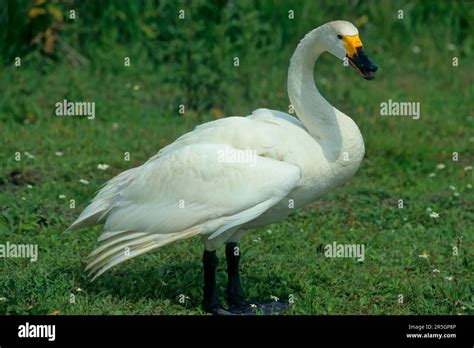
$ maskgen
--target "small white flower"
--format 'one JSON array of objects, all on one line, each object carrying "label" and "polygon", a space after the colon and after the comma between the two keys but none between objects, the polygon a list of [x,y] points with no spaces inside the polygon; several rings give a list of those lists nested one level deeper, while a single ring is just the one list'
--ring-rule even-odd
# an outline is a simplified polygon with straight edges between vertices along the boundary
[{"label": "small white flower", "polygon": [[427,209],[426,207],[426,212],[429,213],[433,212],[432,211],[432,210],[429,206]]},{"label": "small white flower", "polygon": [[109,165],[107,164],[98,164],[97,167],[99,170],[105,170],[109,168]]},{"label": "small white flower", "polygon": [[272,234],[272,230],[268,229],[267,232],[268,234]]},{"label": "small white flower", "polygon": [[140,89],[140,86],[138,85],[134,85],[133,88],[136,92],[137,91]]},{"label": "small white flower", "polygon": [[66,197],[66,195],[62,194],[60,194],[59,197],[59,199],[65,199]]},{"label": "small white flower", "polygon": [[270,298],[276,302],[280,300],[279,299],[277,296],[271,295]]},{"label": "small white flower", "polygon": [[464,166],[464,171],[468,171],[472,170],[472,166],[466,166],[465,168]]},{"label": "small white flower", "polygon": [[21,197],[22,200],[26,200],[26,198],[25,197]]},{"label": "small white flower", "polygon": [[445,164],[441,163],[440,163],[436,165],[436,169],[441,170],[445,168],[446,167]]},{"label": "small white flower", "polygon": [[445,277],[446,280],[451,281],[453,280],[453,277],[451,276],[447,276],[449,277]]},{"label": "small white flower", "polygon": [[27,151],[24,152],[24,153],[28,158],[33,159],[35,156],[30,153]]},{"label": "small white flower", "polygon": [[468,184],[467,183],[466,188],[471,189],[472,189],[472,185],[471,184]]},{"label": "small white flower", "polygon": [[250,307],[253,308],[257,308],[257,305],[252,303],[251,305],[250,303]]},{"label": "small white flower", "polygon": [[421,255],[419,255],[420,258],[424,258],[427,259],[429,255],[425,250]]},{"label": "small white flower", "polygon": [[456,46],[452,43],[448,43],[447,45],[447,49],[450,51],[452,51],[456,50]]},{"label": "small white flower", "polygon": [[429,216],[432,218],[436,219],[439,218],[439,214],[433,211],[434,212],[431,212]]},{"label": "small white flower", "polygon": [[440,270],[438,269],[433,269],[432,271],[433,275],[439,274],[440,272]]},{"label": "small white flower", "polygon": [[6,298],[4,297],[0,297],[0,302],[2,302],[6,301]]},{"label": "small white flower", "polygon": [[83,289],[78,287],[76,290],[78,292],[82,292],[83,290]]},{"label": "small white flower", "polygon": [[85,179],[80,179],[79,182],[85,185],[88,185],[89,183],[89,181]]},{"label": "small white flower", "polygon": [[456,190],[455,186],[450,185],[449,187],[452,191],[456,191]]},{"label": "small white flower", "polygon": [[27,183],[27,188],[31,189],[34,187],[32,185],[28,184]]},{"label": "small white flower", "polygon": [[459,195],[459,192],[453,192],[453,196],[455,197],[459,197],[460,193]]},{"label": "small white flower", "polygon": [[418,54],[421,53],[421,49],[420,47],[415,45],[415,46],[412,47],[412,51],[414,54]]},{"label": "small white flower", "polygon": [[59,157],[62,156],[63,156],[63,152],[59,151],[55,152],[55,155]]},{"label": "small white flower", "polygon": [[429,173],[428,177],[431,178],[435,177],[437,175],[434,173]]}]

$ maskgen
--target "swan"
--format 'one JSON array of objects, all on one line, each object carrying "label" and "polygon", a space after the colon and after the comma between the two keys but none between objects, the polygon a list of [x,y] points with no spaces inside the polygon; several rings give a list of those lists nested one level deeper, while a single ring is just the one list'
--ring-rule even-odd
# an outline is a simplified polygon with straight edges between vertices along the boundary
[{"label": "swan", "polygon": [[[328,52],[353,66],[364,79],[372,80],[377,67],[366,55],[356,27],[349,22],[340,20],[327,23],[309,32],[299,43],[291,59],[288,74],[288,96],[299,119],[279,111],[261,108],[246,117],[229,117],[202,124],[162,149],[141,166],[127,170],[109,180],[66,232],[98,224],[105,224],[99,239],[99,246],[90,254],[91,260],[86,269],[96,278],[112,267],[136,256],[173,242],[194,236],[201,236],[204,245],[203,262],[204,275],[203,310],[215,314],[237,314],[247,313],[256,306],[245,300],[240,282],[238,241],[247,231],[280,221],[297,209],[311,203],[348,180],[356,173],[363,159],[365,150],[362,135],[352,119],[328,103],[316,89],[313,72],[315,62],[322,53]],[[227,302],[229,307],[225,309],[219,305],[216,283],[217,249],[224,244],[228,273]],[[259,302],[260,307],[266,309],[266,302]]]}]

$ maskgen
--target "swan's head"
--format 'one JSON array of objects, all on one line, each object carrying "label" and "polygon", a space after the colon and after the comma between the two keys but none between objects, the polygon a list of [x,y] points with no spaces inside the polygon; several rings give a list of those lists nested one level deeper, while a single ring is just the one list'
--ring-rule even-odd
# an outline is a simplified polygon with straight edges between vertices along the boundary
[{"label": "swan's head", "polygon": [[342,60],[347,59],[350,65],[358,71],[362,77],[368,80],[372,80],[377,69],[377,65],[371,62],[363,49],[363,45],[359,37],[357,28],[350,22],[340,20],[327,23],[323,28],[325,35],[322,36],[326,50],[335,56]]}]

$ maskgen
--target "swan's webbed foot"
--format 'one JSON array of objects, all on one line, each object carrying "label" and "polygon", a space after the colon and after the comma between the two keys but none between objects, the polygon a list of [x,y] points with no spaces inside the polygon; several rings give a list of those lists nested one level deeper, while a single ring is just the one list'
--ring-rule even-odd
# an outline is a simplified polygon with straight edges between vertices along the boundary
[{"label": "swan's webbed foot", "polygon": [[279,301],[269,300],[267,301],[259,301],[254,303],[246,302],[246,304],[241,306],[231,306],[228,310],[231,314],[236,315],[269,315],[281,313],[287,311],[288,307],[288,303],[284,301]]},{"label": "swan's webbed foot", "polygon": [[288,303],[281,301],[274,301],[274,300],[252,303],[245,299],[241,286],[238,266],[240,259],[240,252],[236,242],[230,242],[226,244],[226,254],[228,278],[227,296],[227,300],[229,307],[228,311],[234,315],[253,315],[260,314],[269,315],[286,311],[288,307]]},{"label": "swan's webbed foot", "polygon": [[229,308],[225,309],[220,306],[218,300],[216,281],[216,269],[218,261],[215,251],[204,251],[203,259],[204,273],[204,293],[203,308],[205,312],[215,315],[259,315],[257,314],[269,315],[283,312],[288,309],[288,303],[283,301],[276,301],[272,300],[252,303],[246,300],[241,287],[238,266],[240,257],[239,250],[236,243],[227,243],[226,248],[227,269],[228,274],[227,300]]}]

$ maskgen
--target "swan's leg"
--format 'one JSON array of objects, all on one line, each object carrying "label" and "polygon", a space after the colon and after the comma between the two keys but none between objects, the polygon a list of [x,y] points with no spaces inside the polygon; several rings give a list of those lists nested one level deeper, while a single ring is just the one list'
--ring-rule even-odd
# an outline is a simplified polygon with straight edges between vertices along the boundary
[{"label": "swan's leg", "polygon": [[206,312],[216,314],[220,307],[218,302],[218,298],[216,282],[216,268],[218,263],[218,259],[216,255],[216,250],[212,251],[204,250],[203,258],[204,278],[204,292],[203,307]]},{"label": "swan's leg", "polygon": [[257,313],[270,314],[283,312],[287,310],[287,303],[284,301],[258,301],[253,304],[246,300],[242,291],[240,280],[239,271],[240,251],[237,243],[244,231],[239,231],[226,242],[226,255],[228,278],[227,299],[229,306],[229,310],[232,314],[243,315],[252,315]]},{"label": "swan's leg", "polygon": [[240,308],[250,304],[246,301],[242,291],[240,280],[239,270],[240,252],[237,245],[237,242],[227,242],[226,245],[226,251],[227,270],[228,276],[227,299],[228,303],[231,308],[235,307]]}]

